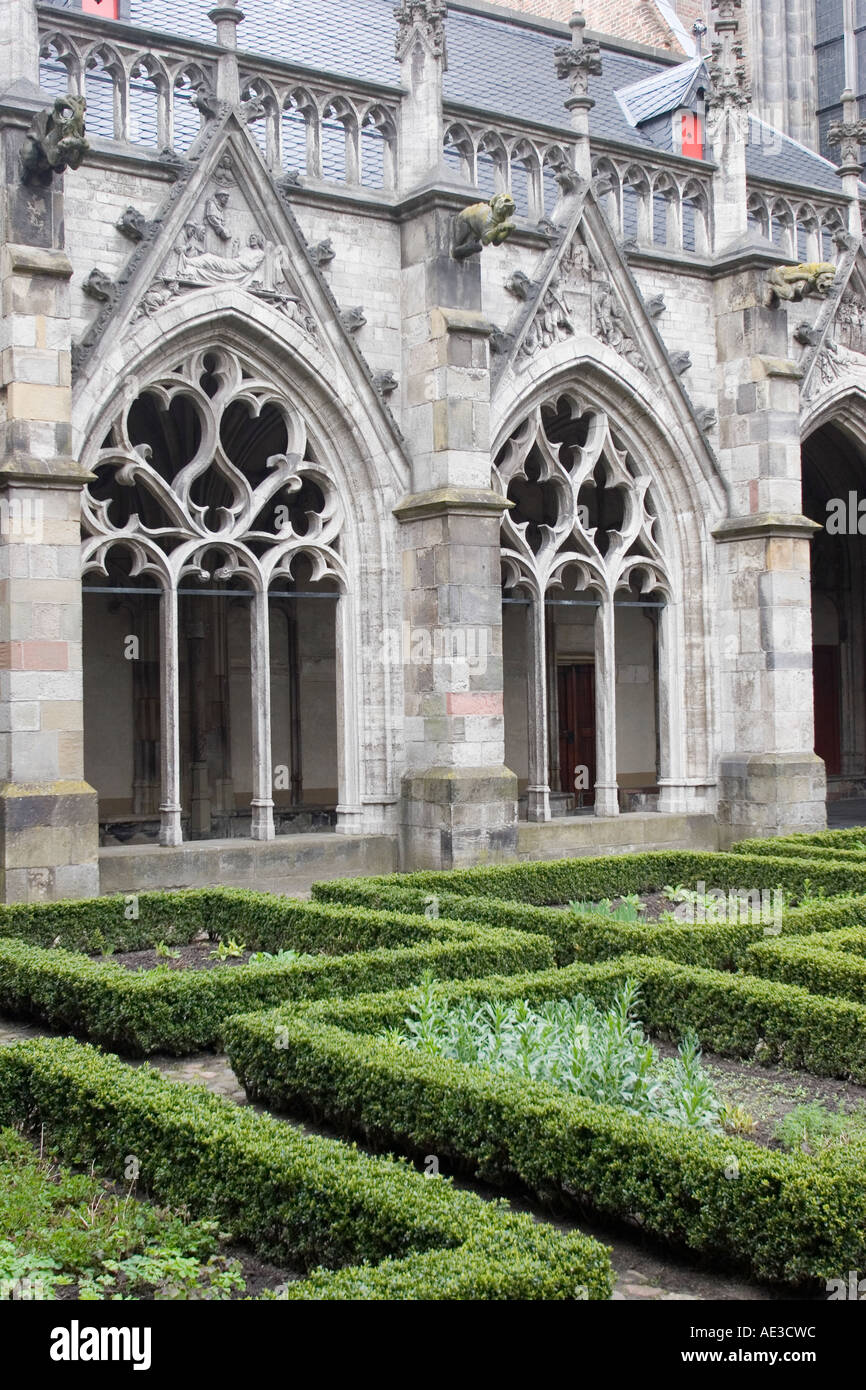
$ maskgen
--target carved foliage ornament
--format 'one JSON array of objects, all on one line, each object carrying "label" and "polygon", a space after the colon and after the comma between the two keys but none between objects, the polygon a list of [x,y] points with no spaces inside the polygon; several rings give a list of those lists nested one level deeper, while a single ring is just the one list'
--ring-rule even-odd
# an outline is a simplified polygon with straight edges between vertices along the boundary
[{"label": "carved foliage ornament", "polygon": [[55,175],[63,173],[67,168],[78,169],[89,147],[85,134],[85,118],[86,101],[84,97],[65,95],[56,98],[52,107],[38,113],[34,116],[20,152],[21,175],[23,183],[48,187]]},{"label": "carved foliage ornament", "polygon": [[[645,504],[651,477],[631,471],[626,452],[616,445],[606,413],[586,407],[580,400],[566,400],[573,424],[581,423],[582,446],[551,440],[548,422],[553,411],[561,418],[564,400],[538,407],[510,438],[493,470],[493,486],[506,497],[515,482],[541,486],[550,500],[546,520],[535,527],[536,535],[530,535],[530,522],[520,521],[520,506],[505,515],[502,525],[502,558],[507,574],[506,586],[525,585],[539,598],[553,585],[561,585],[566,568],[577,567],[580,587],[593,588],[608,597],[635,580],[642,594],[668,584],[663,556],[654,536],[654,518]],[[600,527],[590,524],[591,497],[598,494],[600,476],[604,490],[619,494],[621,519],[616,529],[604,529],[606,544],[600,545]]]},{"label": "carved foliage ornament", "polygon": [[581,13],[575,12],[569,22],[572,33],[571,45],[558,45],[553,49],[556,74],[559,79],[569,81],[572,101],[586,98],[588,90],[588,80],[590,76],[599,76],[602,72],[602,63],[599,43],[594,40],[587,40],[584,36],[586,21]]},{"label": "carved foliage ornament", "polygon": [[[294,559],[302,553],[312,562],[314,579],[343,573],[336,543],[340,519],[337,496],[326,473],[310,459],[304,422],[294,405],[271,384],[250,374],[234,354],[212,349],[193,354],[180,368],[148,384],[146,394],[167,415],[181,408],[196,418],[196,429],[187,433],[198,442],[191,457],[154,460],[151,444],[136,442],[130,415],[135,402],[128,401],[115,419],[108,443],[91,463],[98,480],[87,487],[82,498],[83,572],[105,573],[108,554],[117,545],[131,554],[133,576],[151,574],[165,587],[174,588],[185,578],[226,580],[244,574],[261,593],[277,572],[290,577]],[[252,430],[267,410],[279,417],[282,451],[266,458],[263,478],[252,477],[235,459],[239,412],[247,412]],[[312,484],[325,505],[299,515],[296,499],[306,484]],[[222,562],[213,570],[204,567],[216,557]]]},{"label": "carved foliage ornament", "polygon": [[395,43],[396,59],[401,62],[417,41],[421,43],[433,57],[442,58],[447,68],[445,31],[446,5],[443,0],[403,0],[393,11],[397,22],[397,33]]}]

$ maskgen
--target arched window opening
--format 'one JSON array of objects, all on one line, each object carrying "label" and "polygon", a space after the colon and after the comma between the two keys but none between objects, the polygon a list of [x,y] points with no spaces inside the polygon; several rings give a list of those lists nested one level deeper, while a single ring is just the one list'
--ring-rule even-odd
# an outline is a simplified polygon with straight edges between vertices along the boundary
[{"label": "arched window opening", "polygon": [[361,183],[366,187],[388,190],[393,188],[395,180],[395,155],[396,131],[392,118],[383,108],[373,107],[364,114],[360,133],[361,155]]},{"label": "arched window opening", "polygon": [[445,166],[468,184],[474,184],[476,179],[475,156],[474,144],[468,132],[461,126],[451,126],[445,131],[443,154]]},{"label": "arched window opening", "polygon": [[172,146],[179,153],[185,152],[192,144],[200,132],[202,124],[202,113],[194,103],[194,99],[205,84],[205,80],[202,73],[194,69],[186,69],[176,77],[172,91]]},{"label": "arched window opening", "polygon": [[275,833],[333,825],[337,809],[337,602],[345,587],[340,545],[340,510],[330,477],[318,462],[296,405],[225,350],[196,352],[120,409],[91,465],[95,476],[83,497],[85,616],[85,711],[87,775],[99,793],[102,842],[176,844],[187,838],[272,838]]},{"label": "arched window opening", "polygon": [[108,49],[96,49],[87,57],[84,80],[84,93],[87,103],[87,127],[89,134],[111,139],[122,139],[124,131],[124,110],[123,71],[119,60]]},{"label": "arched window opening", "polygon": [[127,136],[130,142],[158,148],[164,146],[168,138],[163,109],[164,91],[164,80],[152,60],[143,59],[134,64],[130,71],[128,89]]},{"label": "arched window opening", "polygon": [[620,809],[658,809],[660,784],[670,763],[673,733],[659,691],[671,683],[670,646],[663,628],[670,588],[666,564],[656,533],[657,520],[650,494],[650,477],[615,434],[608,416],[568,393],[543,403],[516,429],[498,455],[493,471],[493,485],[513,503],[502,524],[506,760],[520,778],[522,814],[535,821],[563,814],[616,815]]}]

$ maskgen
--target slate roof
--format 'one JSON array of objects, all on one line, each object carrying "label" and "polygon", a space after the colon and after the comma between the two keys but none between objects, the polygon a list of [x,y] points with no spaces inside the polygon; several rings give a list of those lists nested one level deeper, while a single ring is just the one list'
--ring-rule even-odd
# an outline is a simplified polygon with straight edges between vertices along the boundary
[{"label": "slate roof", "polygon": [[631,124],[636,126],[659,115],[676,110],[691,103],[699,89],[709,86],[709,76],[704,59],[699,57],[670,68],[662,68],[639,82],[617,90],[617,97]]},{"label": "slate roof", "polygon": [[[448,69],[445,76],[445,100],[475,107],[495,115],[518,118],[568,130],[568,118],[563,103],[568,88],[555,77],[552,49],[568,39],[501,18],[451,9],[447,21]],[[400,73],[394,57],[394,0],[241,0],[245,17],[237,35],[241,52],[397,87]],[[590,92],[596,103],[590,115],[590,134],[649,151],[655,148],[648,136],[631,125],[615,92],[657,76],[664,84],[678,68],[636,55],[605,49],[603,76],[591,79]],[[746,159],[751,176],[837,194],[842,190],[833,163],[756,121]],[[143,28],[213,43],[216,29],[206,16],[213,0],[130,0],[130,24]]]}]

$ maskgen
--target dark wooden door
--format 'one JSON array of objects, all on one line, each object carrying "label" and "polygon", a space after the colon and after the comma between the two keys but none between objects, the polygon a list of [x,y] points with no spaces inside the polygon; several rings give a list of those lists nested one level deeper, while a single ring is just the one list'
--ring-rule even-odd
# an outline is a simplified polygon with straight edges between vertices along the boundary
[{"label": "dark wooden door", "polygon": [[815,753],[824,760],[827,774],[839,774],[841,769],[840,708],[840,650],[838,646],[821,645],[813,648],[814,713],[815,727]]},{"label": "dark wooden door", "polygon": [[[596,744],[594,666],[590,663],[562,666],[558,668],[559,745],[560,765],[560,791],[575,793],[577,806],[594,804],[594,787],[596,776]],[[580,767],[586,767],[588,771],[587,786],[582,790],[575,788],[575,772]]]}]

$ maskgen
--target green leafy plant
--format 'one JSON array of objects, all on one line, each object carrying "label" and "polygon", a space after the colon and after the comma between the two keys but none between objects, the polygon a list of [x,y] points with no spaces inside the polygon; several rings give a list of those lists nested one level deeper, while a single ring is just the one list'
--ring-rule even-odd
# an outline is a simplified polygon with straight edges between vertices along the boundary
[{"label": "green leafy plant", "polygon": [[238,958],[242,957],[246,948],[243,943],[239,943],[232,938],[227,941],[220,941],[216,947],[209,953],[211,958],[215,958],[221,961],[225,961],[232,958]]},{"label": "green leafy plant", "polygon": [[248,965],[276,964],[289,965],[301,959],[301,953],[291,949],[285,949],[273,953],[265,951],[258,951],[249,956]]},{"label": "green leafy plant", "polygon": [[546,1082],[599,1103],[613,1105],[679,1125],[721,1132],[722,1106],[701,1063],[700,1045],[694,1033],[686,1034],[675,1060],[662,1062],[634,1016],[640,994],[633,978],[625,981],[607,1010],[578,994],[568,1000],[554,1000],[533,1008],[526,1000],[513,1003],[467,1000],[450,1007],[443,1001],[437,983],[429,977],[422,982],[403,1028],[389,1030],[385,1036],[395,1044],[497,1071],[521,1075],[531,1081]]},{"label": "green leafy plant", "polygon": [[721,1118],[725,1132],[730,1134],[750,1138],[757,1130],[757,1123],[754,1116],[739,1103],[735,1103],[724,1108]]},{"label": "green leafy plant", "polygon": [[161,959],[179,959],[181,955],[181,951],[168,946],[164,941],[159,941],[155,948],[156,955]]},{"label": "green leafy plant", "polygon": [[840,1102],[834,1111],[818,1100],[797,1106],[781,1119],[776,1126],[775,1137],[782,1147],[790,1151],[817,1153],[823,1150],[866,1144],[866,1106],[862,1102],[849,1108]]},{"label": "green leafy plant", "polygon": [[615,907],[610,899],[603,899],[597,902],[575,900],[569,901],[569,909],[576,915],[601,915],[618,922],[638,922],[647,909],[637,894],[624,895]]},{"label": "green leafy plant", "polygon": [[53,1299],[59,1287],[76,1286],[80,1300],[179,1299],[226,1299],[246,1289],[240,1263],[223,1255],[216,1221],[192,1221],[182,1212],[169,1211],[133,1197],[132,1186],[121,1193],[91,1174],[79,1174],[38,1153],[34,1145],[11,1128],[0,1129],[0,1286],[11,1299]]}]

